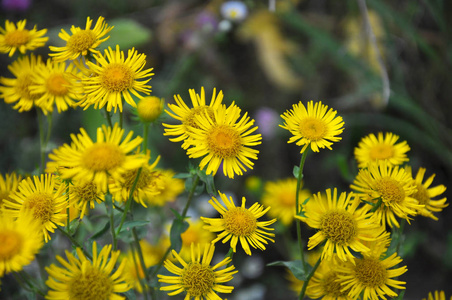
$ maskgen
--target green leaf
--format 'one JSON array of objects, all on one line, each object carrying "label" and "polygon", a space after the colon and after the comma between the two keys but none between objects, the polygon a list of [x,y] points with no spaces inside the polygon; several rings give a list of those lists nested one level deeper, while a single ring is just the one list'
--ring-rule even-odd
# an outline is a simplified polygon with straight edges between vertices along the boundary
[{"label": "green leaf", "polygon": [[[300,168],[298,167],[300,166],[295,165],[293,169],[293,174],[296,179],[298,179],[299,175]],[[301,179],[303,179],[303,174],[300,175],[302,176]]]},{"label": "green leaf", "polygon": [[131,289],[126,292],[122,293],[125,297],[126,295],[126,299],[132,300],[136,300],[137,299],[136,297],[135,290],[133,289]]},{"label": "green leaf", "polygon": [[123,231],[128,231],[133,228],[136,227],[141,227],[146,225],[150,223],[150,221],[144,220],[135,220],[131,221],[125,221],[121,229],[120,233],[125,232]]},{"label": "green leaf", "polygon": [[173,178],[176,178],[183,179],[189,178],[193,175],[189,173],[178,173],[174,175]]},{"label": "green leaf", "polygon": [[211,195],[216,195],[217,192],[215,186],[214,181],[214,177],[211,175],[207,175],[205,171],[203,170],[199,170],[198,172],[198,176],[199,176],[201,181],[204,182],[207,193],[208,193]]},{"label": "green leaf", "polygon": [[311,266],[307,265],[306,264],[307,268],[306,273],[303,269],[303,268],[301,260],[296,260],[292,261],[277,261],[267,264],[267,266],[283,266],[288,268],[297,279],[304,281],[306,280],[309,273],[312,268]]},{"label": "green leaf", "polygon": [[187,222],[181,218],[175,218],[173,222],[171,227],[170,234],[171,247],[177,252],[179,252],[182,247],[182,241],[181,234],[186,231],[189,226],[188,222]]},{"label": "green leaf", "polygon": [[111,37],[100,45],[100,49],[106,49],[109,47],[115,48],[118,43],[121,49],[126,49],[134,47],[138,47],[143,45],[151,40],[152,34],[151,30],[130,18],[118,18],[109,21],[108,24],[114,26],[114,28],[109,34]]},{"label": "green leaf", "polygon": [[110,226],[110,221],[107,221],[105,225],[100,230],[95,233],[89,238],[91,241],[95,240],[103,235],[109,230]]}]

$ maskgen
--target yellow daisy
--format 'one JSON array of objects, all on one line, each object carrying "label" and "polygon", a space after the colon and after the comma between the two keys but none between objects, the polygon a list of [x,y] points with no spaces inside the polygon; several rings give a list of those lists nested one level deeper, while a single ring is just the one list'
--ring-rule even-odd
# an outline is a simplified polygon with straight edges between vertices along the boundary
[{"label": "yellow daisy", "polygon": [[9,57],[13,56],[16,51],[18,51],[22,54],[25,54],[27,50],[33,51],[37,48],[44,46],[48,39],[48,37],[43,37],[46,33],[48,29],[37,30],[36,24],[32,30],[25,29],[26,24],[26,20],[19,21],[15,24],[7,20],[5,22],[5,28],[0,27],[0,53],[9,53]]},{"label": "yellow daisy", "polygon": [[96,63],[88,61],[86,64],[91,73],[82,77],[82,82],[85,94],[83,98],[78,104],[86,109],[93,104],[95,109],[102,109],[105,105],[108,112],[114,108],[115,113],[118,107],[121,113],[123,110],[123,100],[133,107],[137,106],[132,97],[131,93],[139,99],[143,98],[142,93],[148,95],[151,91],[151,86],[147,84],[151,79],[152,73],[152,68],[148,69],[144,69],[146,62],[146,54],[139,54],[134,48],[128,50],[127,59],[125,59],[124,52],[120,50],[117,44],[115,51],[110,48],[106,49],[104,55],[96,54],[94,56]]},{"label": "yellow daisy", "polygon": [[197,127],[191,127],[190,138],[185,141],[191,147],[186,150],[189,158],[202,158],[199,165],[201,170],[207,166],[206,173],[215,175],[221,164],[222,164],[224,175],[234,179],[234,174],[241,175],[249,169],[252,169],[254,164],[251,159],[256,160],[259,151],[250,147],[261,144],[262,139],[261,134],[253,134],[258,128],[253,126],[255,121],[250,119],[246,112],[240,119],[240,108],[233,104],[227,108],[223,105],[214,110],[213,119],[207,114],[195,116],[195,120]]},{"label": "yellow daisy", "polygon": [[97,140],[94,142],[82,127],[79,135],[71,134],[72,145],[65,144],[49,154],[49,158],[54,161],[51,165],[56,164],[59,171],[63,179],[69,179],[73,178],[76,180],[91,181],[100,186],[103,192],[107,192],[107,183],[110,176],[119,180],[122,174],[128,171],[136,169],[142,166],[147,160],[146,156],[138,154],[131,154],[142,142],[142,137],[137,137],[133,139],[133,133],[131,130],[123,140],[125,130],[120,128],[116,122],[113,128],[104,126],[97,129]]},{"label": "yellow daisy", "polygon": [[295,216],[312,228],[317,229],[317,233],[310,237],[308,243],[308,250],[312,249],[321,243],[326,240],[322,254],[322,260],[326,259],[331,260],[335,253],[341,261],[353,260],[354,256],[350,250],[363,253],[371,251],[362,241],[371,241],[379,239],[384,231],[378,221],[368,210],[358,209],[360,201],[353,193],[341,193],[339,196],[336,188],[332,192],[330,188],[326,190],[326,197],[320,193],[314,194],[312,199],[303,207],[304,216]]},{"label": "yellow daisy", "polygon": [[22,179],[22,175],[18,175],[14,172],[11,173],[7,173],[4,177],[1,173],[0,176],[0,209],[2,208],[4,199],[5,200],[10,200],[9,195],[13,193],[17,190],[19,183]]},{"label": "yellow daisy", "polygon": [[92,262],[87,259],[80,248],[76,248],[77,258],[71,253],[66,250],[67,261],[59,256],[55,256],[63,267],[59,267],[54,264],[45,268],[49,276],[46,284],[50,289],[46,295],[46,299],[57,300],[69,299],[78,300],[91,300],[108,299],[112,300],[125,299],[125,297],[120,296],[116,293],[123,293],[127,291],[131,288],[124,277],[123,272],[125,261],[123,261],[115,271],[115,266],[121,251],[111,251],[112,247],[110,244],[103,247],[99,254],[97,251],[97,245],[94,241],[92,250],[93,256]]},{"label": "yellow daisy", "polygon": [[41,176],[33,176],[33,181],[30,176],[21,181],[16,192],[10,195],[10,200],[5,200],[3,209],[4,213],[9,214],[13,217],[19,217],[20,215],[31,211],[33,218],[40,221],[46,242],[51,239],[49,232],[53,232],[57,225],[64,226],[67,216],[66,211],[68,204],[66,197],[64,194],[65,190],[63,185],[56,186],[55,176],[50,174],[41,174]]},{"label": "yellow daisy", "polygon": [[[105,194],[102,190],[100,186],[96,184],[92,181],[81,180],[81,179],[76,180],[74,179],[69,182],[67,186],[68,200],[70,204],[80,211],[79,218],[82,219],[88,213],[88,209],[95,209],[95,203],[100,204],[105,201]],[[65,181],[61,184],[66,185]]]},{"label": "yellow daisy", "polygon": [[43,245],[43,237],[40,223],[29,214],[22,214],[16,219],[6,213],[0,213],[0,278],[11,272],[17,272],[23,269],[23,267],[32,262]]},{"label": "yellow daisy", "polygon": [[29,56],[21,57],[8,66],[8,68],[15,78],[10,78],[0,77],[0,98],[4,98],[4,101],[9,104],[14,103],[13,109],[16,109],[20,112],[31,110],[34,106],[39,106],[46,115],[47,113],[46,107],[40,106],[35,102],[40,98],[40,94],[31,94],[30,87],[35,84],[34,79],[34,75],[38,66],[43,64],[40,56],[36,56],[32,54]]},{"label": "yellow daisy", "polygon": [[68,34],[63,28],[58,36],[67,43],[64,47],[48,46],[53,53],[48,54],[56,61],[62,62],[68,60],[74,60],[82,56],[86,56],[90,54],[98,54],[99,52],[96,48],[103,42],[107,40],[110,36],[104,37],[114,27],[110,27],[105,22],[103,17],[99,17],[93,29],[91,29],[92,21],[88,16],[84,30],[79,27],[72,26],[70,30],[72,35]]},{"label": "yellow daisy", "polygon": [[159,192],[158,194],[150,196],[147,200],[147,203],[153,206],[163,206],[169,202],[174,202],[179,195],[185,191],[185,187],[184,180],[173,177],[177,174],[173,170],[169,169],[156,169],[152,174],[152,178],[154,185],[158,188]]},{"label": "yellow daisy", "polygon": [[182,243],[182,247],[179,252],[179,256],[186,261],[190,259],[191,251],[191,244],[202,244],[211,243],[213,239],[214,241],[215,235],[211,232],[204,228],[204,222],[201,220],[193,221],[190,219],[188,219],[189,226],[186,231],[181,234]]},{"label": "yellow daisy", "polygon": [[[294,178],[287,178],[280,180],[267,182],[264,186],[264,190],[261,201],[264,206],[271,206],[272,208],[268,213],[270,217],[275,217],[279,221],[286,226],[288,226],[293,222],[296,211],[296,195],[295,193],[297,185],[297,180]],[[301,188],[299,192],[299,198],[302,202],[312,196],[309,190]]]},{"label": "yellow daisy", "polygon": [[[428,298],[424,298],[421,300],[446,300],[446,297],[444,291],[440,290],[442,291],[435,290],[433,293],[429,291]],[[450,300],[452,300],[452,296],[451,295]]]},{"label": "yellow daisy", "polygon": [[389,165],[392,166],[400,165],[409,160],[406,154],[410,149],[410,148],[406,141],[398,143],[397,142],[400,137],[390,132],[385,133],[379,132],[377,136],[370,134],[362,138],[358,145],[354,150],[354,154],[360,168],[365,168],[369,162],[372,162],[376,160],[387,160]]},{"label": "yellow daisy", "polygon": [[279,126],[291,132],[293,136],[289,139],[288,143],[296,142],[296,146],[303,146],[300,153],[303,153],[309,145],[314,152],[319,152],[319,148],[327,148],[332,150],[331,145],[335,142],[339,142],[342,138],[337,136],[343,132],[344,123],[341,116],[336,116],[337,112],[331,108],[328,111],[328,106],[321,103],[321,101],[314,103],[313,101],[309,101],[306,108],[301,101],[297,104],[294,104],[292,108],[281,115],[284,121],[284,125]]},{"label": "yellow daisy", "polygon": [[251,255],[250,245],[256,249],[265,250],[265,244],[267,244],[267,240],[274,242],[273,238],[275,234],[267,232],[275,229],[266,227],[276,222],[276,218],[269,221],[259,221],[257,220],[270,210],[270,207],[265,208],[261,205],[255,202],[248,210],[245,206],[246,199],[242,196],[242,203],[240,207],[236,207],[231,197],[228,198],[225,194],[219,192],[222,201],[226,207],[225,207],[214,197],[208,202],[221,214],[221,218],[210,218],[200,217],[207,224],[204,228],[212,232],[221,232],[212,243],[216,242],[223,239],[223,243],[230,241],[230,245],[235,253],[238,240],[247,255]]},{"label": "yellow daisy", "polygon": [[[183,101],[180,95],[174,95],[174,97],[176,104],[168,104],[168,108],[172,111],[165,110],[166,113],[172,117],[172,118],[181,122],[180,124],[169,124],[163,123],[165,132],[164,136],[177,136],[168,140],[175,142],[185,141],[188,137],[192,127],[197,128],[198,126],[195,121],[195,116],[208,114],[212,119],[215,111],[221,106],[223,98],[223,92],[220,90],[217,95],[215,87],[213,90],[212,97],[208,106],[206,103],[204,87],[201,87],[201,93],[197,94],[194,89],[189,89],[190,98],[192,103],[191,108]],[[186,149],[190,146],[184,142],[182,145],[182,149]]]},{"label": "yellow daisy", "polygon": [[42,64],[37,67],[35,71],[33,80],[34,84],[30,86],[30,93],[34,95],[39,95],[39,97],[36,101],[36,105],[44,107],[49,111],[53,111],[53,107],[55,104],[59,114],[60,112],[68,110],[69,107],[75,107],[76,101],[80,99],[82,94],[81,86],[79,82],[79,72],[73,63],[68,64],[64,62],[56,62],[48,59],[46,65]]},{"label": "yellow daisy", "polygon": [[366,169],[361,169],[355,179],[351,187],[364,201],[372,206],[376,216],[380,219],[381,224],[385,227],[387,223],[390,227],[396,226],[400,226],[395,216],[405,219],[409,222],[412,216],[416,215],[418,211],[422,209],[425,205],[420,205],[417,200],[412,197],[416,191],[416,186],[413,181],[410,173],[405,171],[405,169],[397,166],[391,167],[387,160],[381,161],[371,162]]},{"label": "yellow daisy", "polygon": [[210,265],[214,254],[215,248],[214,244],[206,244],[202,250],[199,243],[196,248],[192,243],[191,250],[191,259],[187,262],[183,259],[172,249],[172,253],[182,267],[177,266],[169,259],[165,260],[164,265],[167,270],[177,276],[170,276],[158,274],[159,282],[171,284],[166,286],[161,287],[160,290],[169,291],[168,295],[171,296],[182,293],[186,293],[185,300],[189,300],[193,298],[197,300],[204,299],[219,299],[218,293],[231,293],[234,288],[233,286],[227,286],[223,284],[233,279],[233,274],[237,273],[234,266],[232,265],[220,270],[218,269],[225,266],[231,262],[231,257],[226,257],[220,262],[213,266]]},{"label": "yellow daisy", "polygon": [[139,118],[143,123],[147,123],[154,122],[162,114],[164,107],[164,99],[159,98],[155,96],[145,96],[138,102],[136,111]]}]

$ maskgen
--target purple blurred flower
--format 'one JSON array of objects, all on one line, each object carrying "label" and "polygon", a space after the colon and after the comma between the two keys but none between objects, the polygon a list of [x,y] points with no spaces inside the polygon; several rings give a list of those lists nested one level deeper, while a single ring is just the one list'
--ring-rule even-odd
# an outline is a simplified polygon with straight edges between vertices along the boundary
[{"label": "purple blurred flower", "polygon": [[218,20],[216,16],[212,13],[208,11],[205,10],[198,14],[196,21],[197,24],[201,29],[202,30],[206,32],[214,32],[217,30],[218,26]]},{"label": "purple blurred flower", "polygon": [[279,118],[279,114],[274,110],[270,108],[266,107],[261,107],[263,108],[259,108],[255,114],[256,125],[259,127],[259,131],[262,135],[264,139],[271,139],[275,136],[278,126]]},{"label": "purple blurred flower", "polygon": [[31,0],[2,0],[2,2],[1,4],[3,9],[10,11],[24,11],[28,9],[31,5]]}]

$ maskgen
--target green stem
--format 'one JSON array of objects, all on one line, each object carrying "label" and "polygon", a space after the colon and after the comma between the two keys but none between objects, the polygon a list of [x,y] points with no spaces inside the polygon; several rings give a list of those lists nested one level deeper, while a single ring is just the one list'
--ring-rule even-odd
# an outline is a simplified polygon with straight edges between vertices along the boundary
[{"label": "green stem", "polygon": [[105,109],[105,113],[108,125],[110,126],[108,127],[113,127],[111,116],[109,111],[108,113],[106,106],[104,109]]},{"label": "green stem", "polygon": [[127,214],[130,209],[133,199],[133,194],[135,190],[138,180],[142,170],[142,168],[139,168],[136,176],[134,181],[128,198],[126,204],[121,221],[116,232],[116,235],[120,235],[119,234],[125,221]]},{"label": "green stem", "polygon": [[396,252],[398,256],[400,256],[399,253],[400,247],[402,243],[402,237],[406,221],[406,219],[402,219],[400,223],[400,227],[398,229],[398,238],[396,248]]},{"label": "green stem", "polygon": [[36,108],[37,113],[38,123],[40,142],[40,174],[44,173],[45,155],[45,147],[46,149],[45,141],[45,137],[43,119],[43,114],[40,108]]},{"label": "green stem", "polygon": [[308,284],[310,280],[314,274],[321,262],[321,258],[319,258],[314,266],[309,273],[305,281],[304,281],[302,289],[299,296],[299,300],[301,300],[304,298]]},{"label": "green stem", "polygon": [[228,256],[231,260],[227,265],[227,267],[230,267],[232,265],[232,261],[234,253],[233,248],[231,247],[228,252],[226,256],[227,258]]},{"label": "green stem", "polygon": [[146,154],[148,141],[149,124],[150,123],[143,123],[143,153]]},{"label": "green stem", "polygon": [[120,111],[119,114],[119,126],[122,130],[123,126],[123,122],[124,116],[123,111]]},{"label": "green stem", "polygon": [[16,280],[19,284],[22,287],[26,290],[36,293],[43,297],[45,297],[45,293],[38,288],[30,279],[28,275],[23,271],[19,271],[21,272],[12,272],[12,273]]},{"label": "green stem", "polygon": [[45,141],[45,150],[47,147],[48,143],[50,140],[52,125],[53,116],[53,112],[51,112],[47,117],[47,121],[48,123],[46,136]]},{"label": "green stem", "polygon": [[110,196],[109,198],[110,198],[108,202],[109,202],[110,214],[110,229],[112,237],[113,246],[113,250],[116,251],[117,249],[117,240],[115,232],[114,219],[114,215],[113,200]]},{"label": "green stem", "polygon": [[[148,274],[147,276],[147,271],[145,266],[143,257],[140,245],[139,244],[138,237],[135,231],[134,237],[135,241],[134,241],[136,245],[134,246],[134,244],[130,242],[130,246],[132,250],[132,256],[137,275],[137,277],[142,288],[143,292],[142,291],[145,300],[149,299],[148,298],[147,291],[148,287],[147,280]],[[139,257],[141,266],[144,274],[145,274],[145,278],[140,278],[139,273],[140,275],[138,262],[136,261],[135,252],[136,251],[135,247],[136,246],[138,250]]]},{"label": "green stem", "polygon": [[[303,170],[308,151],[309,148],[306,148],[302,155],[298,172],[296,190],[296,196],[295,194],[296,199],[295,203],[296,207],[295,209],[297,216],[301,209],[299,203],[299,194],[301,186],[301,183],[303,175]],[[298,219],[296,219],[297,237],[302,264],[303,269],[306,273],[306,264],[304,256],[303,245],[303,244],[301,236],[301,221]]]},{"label": "green stem", "polygon": [[61,226],[56,225],[58,230],[70,240],[74,246],[81,249],[84,255],[91,260],[92,260],[92,257],[83,247],[76,239],[67,232],[60,227]]}]

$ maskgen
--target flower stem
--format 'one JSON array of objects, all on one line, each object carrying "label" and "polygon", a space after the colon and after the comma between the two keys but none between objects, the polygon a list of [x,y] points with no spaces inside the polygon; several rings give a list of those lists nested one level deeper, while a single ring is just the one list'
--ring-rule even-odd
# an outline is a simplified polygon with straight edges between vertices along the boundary
[{"label": "flower stem", "polygon": [[44,126],[43,122],[44,122],[42,114],[43,114],[40,108],[36,108],[37,113],[38,123],[40,142],[40,170],[39,168],[40,174],[44,173],[45,155],[45,147],[46,149],[45,140]]},{"label": "flower stem", "polygon": [[139,168],[136,176],[134,181],[128,198],[126,204],[121,221],[117,229],[116,234],[117,235],[119,234],[125,221],[128,211],[130,210],[133,199],[133,194],[135,190],[138,180],[142,170],[142,168]]},{"label": "flower stem", "polygon": [[[137,233],[136,232],[135,227],[131,230],[133,231],[134,243],[130,243],[130,245],[132,250],[132,254],[133,260],[138,278],[143,291],[144,299],[147,300],[148,298],[147,291],[148,287],[148,283],[149,277],[147,273],[147,270],[145,265],[143,256]],[[142,269],[145,276],[145,278],[139,278],[140,276],[139,268],[140,264]],[[138,253],[139,258],[140,262],[136,262],[136,258],[134,252],[137,251]],[[136,247],[137,249],[134,248]]]},{"label": "flower stem", "polygon": [[[301,186],[301,183],[303,175],[303,170],[308,151],[308,148],[306,148],[302,155],[300,162],[299,170],[297,178],[296,193],[295,197],[296,199],[295,204],[296,206],[295,211],[297,215],[301,210],[299,203],[299,194]],[[304,257],[303,245],[301,235],[301,221],[298,219],[296,219],[297,237],[302,264],[303,269],[306,273],[306,263]]]},{"label": "flower stem", "polygon": [[83,247],[74,237],[60,227],[61,226],[56,225],[58,230],[70,240],[74,246],[81,249],[84,255],[91,260],[92,260],[92,257]]},{"label": "flower stem", "polygon": [[20,285],[26,290],[36,293],[43,297],[45,296],[45,293],[38,288],[31,280],[29,276],[23,270],[16,273],[17,272],[12,272],[13,275],[19,284]]},{"label": "flower stem", "polygon": [[226,259],[228,256],[231,260],[227,265],[227,267],[231,266],[232,264],[232,259],[234,254],[233,248],[231,247],[228,252],[226,256]]},{"label": "flower stem", "polygon": [[108,113],[106,106],[105,108],[105,113],[108,125],[110,126],[108,127],[113,127],[111,116],[109,111]]},{"label": "flower stem", "polygon": [[110,229],[112,237],[113,246],[113,250],[117,250],[117,240],[115,231],[114,220],[114,212],[113,201],[112,197],[107,197],[110,198],[108,202],[109,202],[110,216]]},{"label": "flower stem", "polygon": [[149,123],[143,123],[143,153],[146,154],[147,149],[148,137],[149,127]]},{"label": "flower stem", "polygon": [[321,256],[317,261],[313,268],[312,268],[303,284],[302,289],[299,296],[299,300],[301,300],[303,299],[306,292],[307,287],[310,280],[314,274],[321,262]]}]

